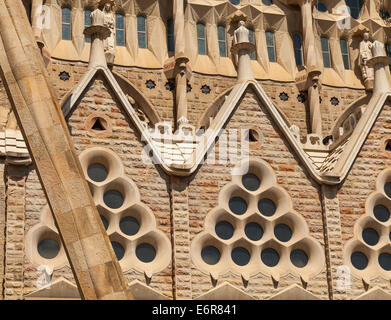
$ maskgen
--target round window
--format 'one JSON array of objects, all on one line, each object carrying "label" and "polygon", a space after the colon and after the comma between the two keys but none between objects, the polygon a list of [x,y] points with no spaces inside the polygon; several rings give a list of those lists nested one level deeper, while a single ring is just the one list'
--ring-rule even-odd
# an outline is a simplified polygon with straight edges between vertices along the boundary
[{"label": "round window", "polygon": [[92,180],[96,182],[101,182],[105,181],[108,175],[108,172],[105,166],[101,164],[97,163],[90,165],[87,170],[88,177]]},{"label": "round window", "polygon": [[374,214],[377,219],[382,222],[385,222],[389,220],[390,214],[388,208],[382,205],[376,205],[374,208]]},{"label": "round window", "polygon": [[240,215],[244,214],[247,210],[247,204],[244,199],[243,199],[239,197],[234,197],[229,200],[229,207],[232,212],[238,215]]},{"label": "round window", "polygon": [[104,202],[109,208],[116,209],[120,208],[123,205],[124,199],[122,195],[119,191],[115,190],[110,190],[106,192],[105,191],[103,198]]},{"label": "round window", "polygon": [[292,236],[292,232],[290,228],[286,225],[284,224],[277,224],[274,229],[274,233],[277,239],[282,242],[286,242],[290,240]]},{"label": "round window", "polygon": [[262,227],[258,224],[254,222],[249,222],[251,223],[246,224],[245,229],[245,233],[246,235],[250,240],[257,241],[261,239],[263,235],[263,231]]},{"label": "round window", "polygon": [[242,247],[237,247],[232,250],[231,257],[235,264],[239,265],[240,266],[244,266],[248,264],[250,260],[250,254],[247,249],[246,249]]},{"label": "round window", "polygon": [[216,247],[212,246],[207,246],[203,248],[201,252],[202,260],[203,258],[204,262],[210,265],[214,265],[218,263],[220,259],[221,255],[219,250]]},{"label": "round window", "polygon": [[308,262],[308,257],[306,253],[302,250],[298,249],[296,249],[292,251],[290,255],[291,262],[298,268],[302,268],[306,266]]},{"label": "round window", "polygon": [[116,256],[118,260],[121,260],[123,257],[125,253],[125,250],[121,244],[117,242],[113,241],[111,243]]},{"label": "round window", "polygon": [[260,184],[260,180],[259,179],[256,175],[252,174],[247,174],[242,177],[242,183],[245,188],[250,191],[255,191],[259,188]]},{"label": "round window", "polygon": [[139,224],[138,220],[133,217],[128,216],[123,218],[122,218],[120,222],[120,230],[125,234],[129,236],[133,236],[133,235],[137,234],[140,228],[140,224]]},{"label": "round window", "polygon": [[379,240],[379,236],[376,230],[372,228],[367,228],[363,230],[362,235],[364,241],[369,245],[373,246],[377,244]]},{"label": "round window", "polygon": [[381,253],[379,256],[378,260],[380,265],[383,269],[387,271],[391,271],[391,254],[387,253]]},{"label": "round window", "polygon": [[267,217],[273,216],[276,210],[276,208],[275,203],[271,200],[266,198],[264,199],[259,200],[258,204],[258,208],[261,214],[265,215],[263,216],[269,216]]},{"label": "round window", "polygon": [[278,263],[280,258],[279,255],[276,250],[275,250],[271,248],[267,248],[267,249],[262,250],[261,255],[261,259],[264,264],[269,267],[273,267],[277,265]]},{"label": "round window", "polygon": [[262,0],[262,3],[265,5],[269,6],[273,4],[272,0]]},{"label": "round window", "polygon": [[355,251],[357,252],[352,253],[351,258],[351,262],[354,267],[359,270],[364,270],[367,266],[368,264],[368,260],[365,254],[361,253],[363,252]]},{"label": "round window", "polygon": [[100,217],[105,229],[107,230],[109,225],[109,223],[107,219],[102,215],[100,215]]},{"label": "round window", "polygon": [[155,248],[151,245],[147,243],[143,243],[139,245],[138,245],[136,249],[136,255],[139,260],[145,263],[149,263],[153,261],[154,260],[156,256],[156,252]]},{"label": "round window", "polygon": [[221,239],[226,240],[230,239],[233,235],[234,231],[234,228],[231,223],[230,223],[226,221],[221,221],[217,223],[215,227],[215,231],[216,233]]},{"label": "round window", "polygon": [[54,240],[50,239],[45,239],[41,241],[40,241],[38,245],[38,251],[41,256],[46,259],[51,259],[55,258],[58,254],[60,249],[58,242]]},{"label": "round window", "polygon": [[385,194],[390,198],[391,198],[391,182],[387,182],[384,187]]}]

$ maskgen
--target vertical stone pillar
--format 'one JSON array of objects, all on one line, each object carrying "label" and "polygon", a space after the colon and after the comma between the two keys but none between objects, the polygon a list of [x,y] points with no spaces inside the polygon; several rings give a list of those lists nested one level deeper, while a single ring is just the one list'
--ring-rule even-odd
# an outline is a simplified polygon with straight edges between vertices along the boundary
[{"label": "vertical stone pillar", "polygon": [[188,201],[188,192],[187,179],[179,177],[171,176],[171,188],[172,208],[171,212],[172,216],[173,260],[173,275],[174,279],[173,283],[174,289],[174,298],[178,300],[186,300],[192,298],[191,279],[191,268],[190,243]]},{"label": "vertical stone pillar", "polygon": [[5,266],[3,262],[5,261],[5,239],[6,205],[6,195],[5,178],[4,180],[5,174],[5,165],[3,161],[0,164],[0,177],[1,175],[0,184],[0,262],[1,260],[0,267],[0,299],[4,299],[3,292],[4,277],[5,271]]},{"label": "vertical stone pillar", "polygon": [[339,300],[347,298],[347,289],[344,288],[344,285],[349,286],[349,283],[345,283],[342,277],[345,270],[344,266],[343,249],[339,201],[337,196],[338,186],[323,185],[321,186],[322,204],[323,218],[325,238],[325,246],[326,260],[328,271],[328,278],[330,299]]},{"label": "vertical stone pillar", "polygon": [[6,207],[5,230],[5,258],[4,287],[4,299],[23,299],[24,277],[24,258],[25,254],[24,247],[25,209],[25,185],[27,172],[25,168],[12,165],[7,165],[6,170],[7,179],[6,186]]},{"label": "vertical stone pillar", "polygon": [[374,67],[374,87],[373,91],[374,95],[382,94],[387,92],[391,92],[391,90],[385,67],[391,63],[391,58],[384,55],[384,46],[380,41],[375,41],[372,46],[372,50],[373,58],[368,61],[367,63],[370,67]]}]

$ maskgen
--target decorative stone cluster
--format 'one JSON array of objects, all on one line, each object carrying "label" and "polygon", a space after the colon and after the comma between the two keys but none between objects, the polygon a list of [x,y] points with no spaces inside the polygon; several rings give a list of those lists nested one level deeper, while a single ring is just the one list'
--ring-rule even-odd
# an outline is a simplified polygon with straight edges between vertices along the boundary
[{"label": "decorative stone cluster", "polygon": [[356,221],[354,228],[354,237],[345,245],[345,265],[349,267],[353,274],[362,279],[369,284],[370,280],[380,276],[386,279],[391,279],[391,188],[391,169],[389,168],[382,171],[379,175],[376,181],[376,191],[369,196],[365,204],[366,214]]},{"label": "decorative stone cluster", "polygon": [[286,191],[278,185],[276,177],[271,167],[265,161],[251,160],[243,163],[234,169],[232,181],[223,188],[219,196],[219,205],[208,214],[205,220],[205,231],[196,236],[191,247],[192,260],[197,267],[211,275],[216,281],[220,275],[230,271],[241,275],[244,281],[248,281],[250,277],[260,273],[272,276],[275,281],[279,281],[280,277],[290,273],[298,274],[306,282],[323,269],[325,260],[321,245],[316,240],[309,236],[308,226],[303,218],[293,210],[290,197]]},{"label": "decorative stone cluster", "polygon": [[[88,149],[81,153],[80,160],[84,173],[103,223],[123,271],[134,269],[144,272],[147,277],[151,278],[153,274],[162,270],[168,265],[171,259],[171,247],[170,242],[163,232],[157,229],[154,215],[150,209],[141,202],[138,189],[134,182],[125,175],[123,165],[120,158],[109,149],[97,147]],[[54,225],[48,206],[44,206],[41,223],[31,229],[27,236],[27,241],[30,245],[29,256],[33,263],[41,265],[49,265],[51,269],[62,266],[67,262],[62,245],[59,239],[58,231]],[[39,254],[39,242],[46,238],[55,240],[60,248],[58,254],[50,259],[46,259]]]}]

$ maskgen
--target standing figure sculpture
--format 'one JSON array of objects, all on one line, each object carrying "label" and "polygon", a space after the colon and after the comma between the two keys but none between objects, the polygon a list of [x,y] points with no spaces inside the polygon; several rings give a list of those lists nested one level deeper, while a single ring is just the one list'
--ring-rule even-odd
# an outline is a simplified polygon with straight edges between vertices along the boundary
[{"label": "standing figure sculpture", "polygon": [[104,4],[103,12],[104,14],[104,26],[108,27],[111,31],[111,35],[104,40],[104,47],[106,59],[108,64],[111,65],[114,63],[115,53],[115,18],[113,10],[114,2],[113,0],[103,0],[100,5]]},{"label": "standing figure sculpture", "polygon": [[240,22],[239,20],[239,26],[234,32],[234,44],[242,43],[246,42],[247,44],[249,41],[249,31],[245,26],[245,21],[241,20]]},{"label": "standing figure sculpture", "polygon": [[370,36],[368,32],[367,32],[363,34],[363,39],[360,44],[360,48],[359,63],[363,78],[366,89],[369,90],[373,88],[374,69],[369,66],[368,66],[367,62],[373,57],[372,52],[372,42],[369,40]]}]

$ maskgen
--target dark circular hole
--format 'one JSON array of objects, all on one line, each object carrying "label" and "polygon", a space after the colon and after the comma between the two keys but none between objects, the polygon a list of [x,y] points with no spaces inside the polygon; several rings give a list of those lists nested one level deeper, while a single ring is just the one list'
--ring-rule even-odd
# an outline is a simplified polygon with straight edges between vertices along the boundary
[{"label": "dark circular hole", "polygon": [[247,265],[250,260],[250,254],[247,249],[246,249],[242,247],[236,247],[238,248],[234,248],[231,253],[231,257],[235,264],[240,265],[238,266],[243,266]]},{"label": "dark circular hole", "polygon": [[302,250],[300,249],[296,249],[291,252],[290,257],[292,264],[299,268],[302,268],[306,266],[308,262],[308,257],[306,253]]},{"label": "dark circular hole", "polygon": [[43,239],[45,240],[41,240],[38,245],[38,251],[41,256],[46,259],[51,259],[55,258],[58,254],[60,249],[58,242],[54,240],[50,239]]},{"label": "dark circular hole", "polygon": [[372,228],[367,228],[363,230],[362,235],[363,238],[365,242],[369,245],[373,246],[377,244],[379,240],[379,236],[376,230]]},{"label": "dark circular hole", "polygon": [[105,166],[101,164],[96,163],[91,165],[90,165],[87,170],[88,175],[90,179],[96,182],[101,182],[105,181],[108,175],[108,172]]},{"label": "dark circular hole", "polygon": [[156,251],[154,247],[151,245],[147,243],[143,243],[139,245],[138,245],[136,249],[136,255],[139,260],[145,263],[147,263],[151,262],[155,259],[156,255]]},{"label": "dark circular hole", "polygon": [[107,219],[102,215],[100,215],[100,217],[105,229],[107,230],[109,225],[109,223]]},{"label": "dark circular hole", "polygon": [[385,194],[390,198],[391,198],[391,182],[387,182],[384,187]]},{"label": "dark circular hole", "polygon": [[261,226],[254,222],[250,222],[252,223],[248,223],[245,227],[245,233],[246,235],[250,240],[257,241],[261,239],[263,235],[263,230]]},{"label": "dark circular hole", "polygon": [[374,208],[374,214],[377,219],[382,222],[385,222],[389,220],[390,214],[388,208],[382,205],[376,205]]},{"label": "dark circular hole", "polygon": [[109,208],[116,209],[120,208],[123,205],[124,199],[122,195],[119,191],[115,190],[110,190],[106,192],[105,191],[103,198],[104,202]]},{"label": "dark circular hole", "polygon": [[242,177],[242,183],[245,188],[250,191],[254,191],[258,189],[260,185],[260,181],[258,177],[256,175],[252,174],[247,174]]},{"label": "dark circular hole", "polygon": [[286,242],[290,240],[292,236],[292,232],[288,225],[282,224],[277,224],[274,229],[274,233],[277,239],[283,242]]},{"label": "dark circular hole", "polygon": [[277,265],[279,261],[280,258],[279,255],[276,250],[275,250],[271,248],[266,248],[268,249],[264,249],[261,253],[261,259],[264,264],[269,267],[273,267]]},{"label": "dark circular hole", "polygon": [[222,239],[226,240],[230,239],[233,235],[234,231],[232,224],[226,221],[221,221],[216,224],[215,229],[216,234]]},{"label": "dark circular hole", "polygon": [[214,265],[218,263],[220,259],[221,255],[219,250],[216,247],[212,246],[206,246],[208,247],[204,247],[201,252],[202,260],[203,258],[204,262],[210,265]]},{"label": "dark circular hole", "polygon": [[391,270],[391,254],[387,253],[381,253],[379,256],[378,260],[380,265],[384,270],[389,271]]},{"label": "dark circular hole", "polygon": [[133,217],[128,216],[123,218],[122,218],[120,222],[120,230],[125,234],[131,236],[137,234],[140,228],[140,224],[139,224],[138,220]]},{"label": "dark circular hole", "polygon": [[275,211],[276,211],[276,207],[273,201],[265,198],[266,199],[263,199],[259,200],[258,204],[258,208],[261,214],[262,214],[269,217],[273,215],[274,215]]},{"label": "dark circular hole", "polygon": [[247,210],[247,204],[244,199],[243,199],[239,197],[234,197],[229,200],[229,207],[232,212],[238,215],[240,215],[244,214]]},{"label": "dark circular hole", "polygon": [[351,258],[351,262],[354,267],[359,270],[362,270],[366,268],[368,264],[368,260],[365,254],[361,253],[363,252],[356,252],[352,253]]},{"label": "dark circular hole", "polygon": [[121,244],[117,242],[113,241],[111,243],[114,251],[118,260],[121,260],[123,257],[125,253],[125,250]]}]

